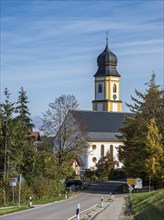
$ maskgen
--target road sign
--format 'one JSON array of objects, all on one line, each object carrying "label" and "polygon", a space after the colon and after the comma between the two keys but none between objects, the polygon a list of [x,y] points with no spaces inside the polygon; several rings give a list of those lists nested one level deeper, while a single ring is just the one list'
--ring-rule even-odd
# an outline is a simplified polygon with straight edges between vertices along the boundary
[{"label": "road sign", "polygon": [[17,181],[20,183],[22,183],[24,181],[24,177],[21,175],[17,177]]},{"label": "road sign", "polygon": [[130,184],[129,189],[129,191],[132,192],[133,190],[133,188]]},{"label": "road sign", "polygon": [[140,178],[136,178],[135,189],[142,189],[142,179]]},{"label": "road sign", "polygon": [[9,182],[10,186],[16,186],[16,182]]},{"label": "road sign", "polygon": [[17,182],[17,178],[9,178],[9,182]]},{"label": "road sign", "polygon": [[127,178],[127,184],[130,185],[135,185],[136,181],[136,179],[134,178]]},{"label": "road sign", "polygon": [[17,178],[9,178],[9,185],[12,186],[16,186]]}]

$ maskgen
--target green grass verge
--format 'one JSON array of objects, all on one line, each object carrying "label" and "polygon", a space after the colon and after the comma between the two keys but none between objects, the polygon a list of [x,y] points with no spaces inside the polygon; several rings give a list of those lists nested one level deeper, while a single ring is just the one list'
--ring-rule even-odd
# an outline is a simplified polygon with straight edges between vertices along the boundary
[{"label": "green grass verge", "polygon": [[32,200],[32,204],[34,205],[43,204],[51,203],[57,201],[59,201],[65,199],[65,196],[63,195],[55,197],[53,197],[48,199],[44,199]]},{"label": "green grass verge", "polygon": [[134,212],[135,218],[137,220],[163,220],[164,218],[164,189],[160,189],[162,190],[152,191],[154,192],[136,193],[132,194],[130,197],[132,212],[133,214]]},{"label": "green grass verge", "polygon": [[27,206],[21,206],[23,207],[18,208],[20,207],[16,207],[10,208],[0,209],[0,217],[2,215],[9,214],[15,212],[25,210],[30,208]]},{"label": "green grass verge", "polygon": [[[33,205],[44,204],[51,203],[57,201],[58,201],[66,199],[66,195],[64,194],[60,195],[62,196],[58,196],[47,199],[33,200],[32,203]],[[68,192],[67,195],[67,199],[79,193],[81,191],[77,190],[76,191]]]},{"label": "green grass verge", "polygon": [[[21,204],[21,205],[20,209],[18,206],[13,207],[12,208],[13,204],[7,204],[9,207],[10,208],[6,208],[5,206],[0,209],[0,216],[3,215],[8,214],[19,211],[25,210],[30,208],[29,203],[27,204]],[[66,200],[65,195],[60,195],[62,196],[58,196],[47,199],[44,199],[32,200],[32,205],[38,205],[50,203],[57,201],[64,200],[65,198]],[[69,198],[75,195],[81,191],[77,190],[76,191],[68,192],[67,198]],[[9,206],[11,205],[11,207]]]}]

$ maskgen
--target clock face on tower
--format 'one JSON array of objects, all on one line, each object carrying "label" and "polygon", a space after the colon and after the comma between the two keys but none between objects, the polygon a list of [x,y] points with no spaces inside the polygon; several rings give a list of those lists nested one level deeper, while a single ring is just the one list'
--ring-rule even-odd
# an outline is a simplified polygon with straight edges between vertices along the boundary
[{"label": "clock face on tower", "polygon": [[117,100],[117,95],[115,93],[113,96],[114,101],[116,98]]}]

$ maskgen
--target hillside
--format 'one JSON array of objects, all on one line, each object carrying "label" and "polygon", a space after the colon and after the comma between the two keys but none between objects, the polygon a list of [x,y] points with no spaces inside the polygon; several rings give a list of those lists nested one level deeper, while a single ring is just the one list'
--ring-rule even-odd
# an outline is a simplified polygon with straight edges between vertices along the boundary
[{"label": "hillside", "polygon": [[151,192],[140,193],[132,194],[130,197],[132,207],[132,211],[135,215],[135,219],[138,220],[163,220],[164,218],[164,189],[160,189],[162,190],[159,190]]}]

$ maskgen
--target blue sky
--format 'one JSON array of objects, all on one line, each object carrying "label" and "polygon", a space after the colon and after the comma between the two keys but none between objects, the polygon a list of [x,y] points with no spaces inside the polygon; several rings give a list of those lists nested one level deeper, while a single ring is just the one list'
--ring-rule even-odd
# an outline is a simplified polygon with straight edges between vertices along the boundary
[{"label": "blue sky", "polygon": [[134,95],[135,88],[142,92],[145,90],[145,83],[149,81],[153,70],[157,75],[157,83],[162,85],[163,81],[164,67],[163,63],[164,55],[164,2],[159,0],[119,1],[65,1],[43,0],[1,0],[1,101],[4,100],[3,93],[5,86],[11,91],[11,100],[17,101],[18,93],[22,85],[27,93],[29,101],[29,108],[32,115],[40,115],[48,109],[48,104],[55,101],[55,98],[63,94],[74,94],[80,104],[79,108],[85,110],[92,110],[92,104],[91,103],[94,98],[94,75],[97,70],[97,56],[105,49],[105,43],[106,31],[109,30],[109,48],[118,56],[118,64],[117,68],[121,76],[121,99],[123,102],[123,111],[128,111],[125,102],[131,103],[130,95]]}]

